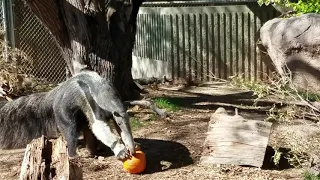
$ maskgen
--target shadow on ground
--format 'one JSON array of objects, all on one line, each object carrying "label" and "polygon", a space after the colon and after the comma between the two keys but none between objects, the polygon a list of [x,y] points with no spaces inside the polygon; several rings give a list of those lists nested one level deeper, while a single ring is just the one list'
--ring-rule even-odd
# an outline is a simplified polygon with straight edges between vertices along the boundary
[{"label": "shadow on ground", "polygon": [[179,143],[171,141],[158,140],[154,139],[147,139],[137,138],[134,140],[138,143],[140,143],[141,147],[146,155],[147,163],[147,168],[144,174],[150,174],[156,172],[158,172],[170,169],[174,169],[186,166],[192,164],[193,162],[192,158],[190,156],[189,150],[183,145]]},{"label": "shadow on ground", "polygon": [[[170,169],[174,169],[186,166],[194,163],[191,157],[190,158],[190,153],[188,149],[183,145],[179,143],[172,141],[168,141],[153,139],[134,138],[134,141],[138,143],[145,154],[147,161],[147,168],[144,172],[144,174],[151,174],[157,172],[164,171]],[[114,155],[112,151],[107,147],[100,144],[99,150],[96,155],[101,156],[108,157]],[[84,140],[78,140],[80,148],[85,148]]]},{"label": "shadow on ground", "polygon": [[[212,96],[200,95],[196,97],[189,97],[185,96],[181,97],[165,96],[161,96],[161,98],[167,99],[170,103],[174,104],[179,107],[188,109],[209,110],[215,110],[220,107],[223,107],[229,113],[233,114],[236,106],[243,107],[245,108],[240,108],[241,110],[241,114],[244,118],[250,118],[253,116],[249,114],[254,114],[255,114],[255,118],[260,117],[260,115],[262,119],[264,119],[266,114],[266,109],[273,107],[271,106],[271,104],[269,108],[269,104],[265,104],[264,109],[252,108],[254,109],[246,108],[247,107],[253,107],[261,105],[258,103],[254,104],[254,102],[248,101],[247,102],[238,97],[218,96]],[[244,114],[246,114],[250,115],[248,117]]]},{"label": "shadow on ground", "polygon": [[275,163],[272,161],[274,161],[274,157],[276,152],[275,151],[271,146],[267,146],[265,155],[263,164],[262,169],[269,170],[283,170],[293,168],[293,167],[294,166],[290,165],[289,161],[285,156],[284,158],[283,154],[289,154],[287,153],[291,150],[290,149],[284,148],[279,148],[279,150],[277,151],[281,152],[282,155],[280,157],[278,161],[278,163],[276,166]]},{"label": "shadow on ground", "polygon": [[[166,91],[165,90],[166,94],[161,96],[161,98],[167,99],[168,101],[181,107],[187,108],[204,109],[214,109],[219,106],[222,106],[220,105],[214,104],[210,104],[210,102],[215,103],[226,103],[230,104],[247,105],[251,106],[254,105],[260,105],[260,102],[256,102],[254,100],[258,97],[256,97],[251,93],[253,92],[236,92],[228,94],[223,95],[221,94],[206,94],[206,92],[201,93],[187,92],[180,90],[182,91],[177,91],[182,93],[178,96],[170,93],[177,93],[178,92],[171,91]],[[200,104],[203,102],[208,102],[205,104]],[[262,105],[266,105],[265,101]]]}]

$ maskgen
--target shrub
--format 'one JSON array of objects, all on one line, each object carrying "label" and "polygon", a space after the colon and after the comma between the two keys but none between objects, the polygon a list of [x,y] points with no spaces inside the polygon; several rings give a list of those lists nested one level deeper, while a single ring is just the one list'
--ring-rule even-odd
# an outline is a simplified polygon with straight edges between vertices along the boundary
[{"label": "shrub", "polygon": [[320,1],[318,0],[294,0],[296,1],[290,0],[258,0],[258,2],[260,6],[264,4],[267,5],[272,4],[276,4],[291,8],[299,15],[301,14],[312,13],[320,13]]}]

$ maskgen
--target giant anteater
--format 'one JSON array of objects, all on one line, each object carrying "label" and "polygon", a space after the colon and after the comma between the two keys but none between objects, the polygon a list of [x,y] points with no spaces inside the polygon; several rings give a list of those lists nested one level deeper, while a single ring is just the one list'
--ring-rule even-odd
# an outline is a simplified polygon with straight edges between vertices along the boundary
[{"label": "giant anteater", "polygon": [[[13,101],[8,102],[3,105],[0,110],[0,148],[13,148],[24,147],[33,139],[44,135],[50,138],[55,138],[60,132],[67,142],[69,157],[75,157],[76,153],[77,140],[80,132],[83,131],[84,137],[87,141],[87,146],[90,151],[94,153],[94,145],[93,138],[95,137],[112,150],[117,158],[123,159],[135,153],[134,143],[127,113],[118,93],[111,83],[99,76],[96,72],[90,71],[83,71],[62,83],[61,85],[48,92],[38,93],[21,97]],[[113,121],[118,132],[121,138],[114,134],[110,126],[110,121]]]}]

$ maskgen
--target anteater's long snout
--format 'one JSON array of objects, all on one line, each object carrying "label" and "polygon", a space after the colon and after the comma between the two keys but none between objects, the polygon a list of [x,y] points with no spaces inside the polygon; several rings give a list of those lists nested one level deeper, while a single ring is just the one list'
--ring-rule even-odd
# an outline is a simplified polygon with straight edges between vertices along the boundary
[{"label": "anteater's long snout", "polygon": [[115,120],[121,132],[120,133],[121,138],[124,144],[128,150],[129,150],[130,154],[135,154],[135,145],[134,140],[132,134],[131,128],[129,120],[129,117],[127,113],[121,113],[123,114],[118,114],[114,115]]}]

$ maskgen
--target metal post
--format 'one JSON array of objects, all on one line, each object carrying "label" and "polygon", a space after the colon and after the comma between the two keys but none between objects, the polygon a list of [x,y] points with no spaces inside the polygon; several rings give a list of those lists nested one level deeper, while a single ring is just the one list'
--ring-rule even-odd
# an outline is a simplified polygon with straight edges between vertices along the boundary
[{"label": "metal post", "polygon": [[6,33],[5,36],[6,36],[6,40],[9,46],[13,48],[15,48],[15,38],[14,33],[15,35],[14,28],[14,22],[13,7],[12,9],[13,5],[12,0],[3,0],[2,2],[4,22],[4,29]]},{"label": "metal post", "polygon": [[5,4],[5,0],[1,0],[2,17],[2,22],[4,34],[4,51],[3,53],[4,61],[6,61],[7,63],[8,59],[8,41],[7,24],[7,20],[5,10],[6,12]]}]

